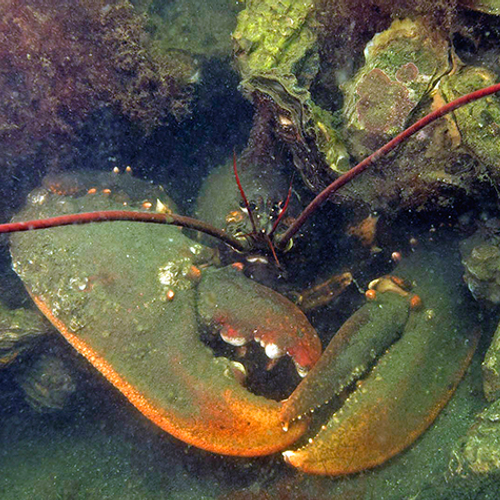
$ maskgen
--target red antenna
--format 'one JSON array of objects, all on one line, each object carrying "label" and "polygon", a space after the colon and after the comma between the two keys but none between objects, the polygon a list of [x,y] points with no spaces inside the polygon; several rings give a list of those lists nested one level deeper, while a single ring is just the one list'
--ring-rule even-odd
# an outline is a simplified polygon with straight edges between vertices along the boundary
[{"label": "red antenna", "polygon": [[[241,252],[252,251],[256,248],[251,246],[257,243],[258,238],[236,239],[224,231],[198,220],[175,214],[162,214],[120,211],[102,211],[98,212],[75,214],[39,220],[0,224],[0,233],[7,233],[40,229],[72,224],[81,224],[119,220],[123,220],[169,224],[193,229],[215,237]],[[400,144],[432,122],[462,106],[500,91],[500,83],[465,95],[445,105],[419,120],[349,171],[341,176],[316,197],[285,232],[275,238],[275,244],[280,248],[284,248],[290,240],[319,206],[335,192],[355,177],[359,175],[381,157],[394,149]],[[238,187],[249,214],[256,236],[260,234],[262,242],[262,234],[257,232],[254,219],[250,209],[248,201],[244,193],[237,173],[236,156],[233,151],[233,166]],[[286,209],[290,198],[290,193],[283,209],[273,227],[270,234],[274,232]],[[265,240],[268,245],[271,240],[266,233]],[[271,243],[271,251],[275,254]]]},{"label": "red antenna", "polygon": [[233,169],[235,176],[236,182],[241,196],[247,210],[250,221],[255,235],[257,233],[257,229],[251,208],[240,181],[237,169],[236,153],[233,149]]},{"label": "red antenna", "polygon": [[400,144],[437,119],[469,103],[485,97],[500,91],[500,83],[498,83],[465,95],[458,98],[450,102],[425,116],[406,129],[376,151],[334,181],[314,198],[290,227],[286,230],[284,234],[279,236],[279,241],[275,242],[278,248],[285,248],[290,239],[297,233],[302,226],[309,218],[329,197],[343,186],[359,175],[363,172],[380,158],[396,148]]},{"label": "red antenna", "polygon": [[272,228],[268,235],[270,239],[276,230],[279,224],[285,215],[288,208],[291,197],[292,191],[293,176],[290,184],[287,196],[285,203],[283,207],[280,211],[278,216],[274,223]]}]

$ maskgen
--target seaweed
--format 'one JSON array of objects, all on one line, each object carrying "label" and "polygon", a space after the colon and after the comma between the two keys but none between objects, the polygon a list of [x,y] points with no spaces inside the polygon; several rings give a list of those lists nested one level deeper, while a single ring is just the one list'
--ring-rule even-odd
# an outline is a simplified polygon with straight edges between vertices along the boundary
[{"label": "seaweed", "polygon": [[127,1],[109,2],[102,0],[0,0],[0,135],[3,145],[0,164],[15,163],[16,157],[30,155],[42,149],[56,156],[65,149],[85,119],[94,111],[103,107],[110,107],[134,121],[147,133],[170,114],[180,117],[188,112],[189,94],[189,80],[192,70],[189,60],[177,57],[175,61],[167,56],[158,54],[148,42],[144,17],[138,15]]}]

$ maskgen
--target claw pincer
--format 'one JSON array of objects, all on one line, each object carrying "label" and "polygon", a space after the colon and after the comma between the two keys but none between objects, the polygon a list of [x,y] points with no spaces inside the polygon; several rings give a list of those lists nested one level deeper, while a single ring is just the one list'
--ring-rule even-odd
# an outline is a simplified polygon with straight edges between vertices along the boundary
[{"label": "claw pincer", "polygon": [[294,361],[298,374],[304,377],[320,358],[321,352],[321,343],[315,331],[305,316],[292,302],[268,288],[248,279],[240,272],[232,268],[227,268],[208,272],[199,287],[198,311],[204,322],[219,330],[223,340],[233,345],[242,346],[253,340],[261,345],[269,358],[276,359],[286,354]]}]

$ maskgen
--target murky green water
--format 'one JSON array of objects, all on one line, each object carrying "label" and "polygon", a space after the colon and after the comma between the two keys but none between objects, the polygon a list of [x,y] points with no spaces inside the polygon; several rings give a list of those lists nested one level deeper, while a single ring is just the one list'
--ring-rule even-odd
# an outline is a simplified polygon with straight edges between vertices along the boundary
[{"label": "murky green water", "polygon": [[[281,74],[272,86],[265,78],[251,84],[262,92],[252,103],[241,94],[230,34],[235,29],[238,13],[256,3],[225,0],[136,0],[130,3],[101,0],[1,0],[0,13],[0,222],[8,222],[47,173],[131,168],[135,176],[164,185],[184,213],[194,213],[196,196],[205,177],[216,167],[231,163],[233,151],[247,148],[254,112],[268,118],[255,121],[250,143],[262,158],[269,145],[268,171],[276,167],[292,183],[294,202],[303,206],[313,198],[308,188],[326,185],[331,179],[319,163],[324,151],[313,143],[327,140],[331,130],[320,121],[302,129],[296,127],[297,102],[278,99],[287,85]],[[0,500],[50,500],[305,499],[394,500],[496,499],[500,493],[496,474],[481,476],[470,471],[461,454],[467,433],[486,404],[483,394],[481,366],[498,314],[491,305],[482,312],[483,338],[462,383],[432,426],[406,450],[376,469],[340,478],[316,477],[299,472],[284,464],[280,454],[256,459],[223,457],[188,446],[155,427],[57,334],[47,336],[17,356],[17,348],[0,371]],[[410,253],[421,240],[461,240],[479,227],[494,232],[499,215],[496,161],[499,124],[491,106],[472,118],[494,144],[487,152],[461,148],[460,125],[419,135],[420,145],[399,151],[342,199],[340,206],[325,205],[297,239],[291,253],[280,257],[284,270],[269,272],[245,261],[247,271],[291,297],[339,272],[352,271],[356,283],[342,297],[308,315],[325,343],[351,312],[364,301],[361,292],[372,279],[393,269],[392,252]],[[311,40],[291,67],[323,112],[329,111],[332,126],[342,127],[348,119],[341,114],[344,84],[362,66],[362,48],[375,32],[388,28],[391,17],[426,14],[428,23],[443,30],[454,55],[443,59],[453,67],[478,65],[479,76],[488,67],[486,82],[499,77],[500,22],[487,2],[472,2],[479,12],[460,7],[450,11],[451,2],[386,5],[385,1],[338,2],[338,20],[328,25],[333,2],[318,1],[323,25],[318,42]],[[40,412],[27,403],[18,375],[44,353],[62,358],[76,388],[62,409]],[[0,252],[0,299],[11,308],[32,307],[30,299],[11,269],[7,237],[2,236]],[[260,358],[248,364],[261,367],[252,386],[278,397],[287,392],[296,372],[282,363],[267,372]],[[363,247],[348,226],[369,216],[382,218],[374,241]],[[422,115],[432,99],[437,107],[441,100],[429,92],[407,121]],[[324,34],[333,27],[351,35],[342,43]],[[238,45],[237,56],[258,47],[258,35],[251,46]],[[374,147],[379,138],[356,144],[361,152]],[[290,11],[281,19],[290,30],[297,21]],[[278,37],[281,52],[301,38],[297,35],[285,43]],[[447,271],[450,255],[441,251],[443,274]],[[276,56],[275,69],[288,59]],[[349,144],[351,132],[344,128],[344,140]],[[349,9],[356,9],[356,16],[345,16]],[[368,26],[355,24],[366,17]],[[321,43],[321,51],[309,49]]]}]

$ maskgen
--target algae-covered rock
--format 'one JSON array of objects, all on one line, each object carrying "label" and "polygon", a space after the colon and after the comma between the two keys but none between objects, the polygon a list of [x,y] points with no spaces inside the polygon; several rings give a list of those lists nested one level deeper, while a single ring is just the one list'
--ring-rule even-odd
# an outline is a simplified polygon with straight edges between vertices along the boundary
[{"label": "algae-covered rock", "polygon": [[[286,143],[307,187],[317,193],[352,166],[349,156],[362,160],[419,118],[461,95],[494,82],[494,75],[486,69],[465,66],[455,53],[447,30],[429,14],[424,16],[418,8],[411,18],[393,20],[389,28],[375,35],[365,47],[365,63],[350,81],[341,86],[344,96],[343,108],[339,109],[339,94],[330,86],[336,97],[326,100],[324,82],[329,80],[328,73],[336,74],[343,69],[329,66],[325,54],[324,39],[317,40],[318,6],[311,1],[301,2],[267,0],[248,2],[238,18],[238,26],[234,33],[236,62],[242,77],[241,88],[253,100],[265,101],[274,114],[273,124],[276,138]],[[335,198],[338,202],[370,211],[385,211],[390,216],[406,209],[422,211],[449,209],[459,203],[464,204],[476,193],[480,181],[499,180],[498,166],[500,111],[497,98],[492,96],[462,108],[429,126],[415,137],[401,145],[391,157],[383,158],[371,169],[336,193]]]},{"label": "algae-covered rock", "polygon": [[282,139],[289,144],[294,157],[294,161],[306,181],[313,167],[312,163],[322,163],[333,172],[344,172],[348,167],[348,154],[334,126],[334,120],[330,112],[321,108],[313,102],[309,89],[319,70],[319,61],[317,39],[314,29],[314,2],[310,0],[298,2],[291,0],[269,0],[261,1],[249,0],[244,11],[238,16],[238,24],[233,36],[235,43],[236,62],[242,78],[241,85],[244,92],[250,96],[257,94],[268,97],[275,106],[276,124],[277,132]]},{"label": "algae-covered rock", "polygon": [[35,411],[42,412],[49,412],[63,409],[67,404],[70,397],[76,390],[76,384],[69,368],[62,359],[54,355],[48,354],[43,354],[31,364],[28,369],[18,375],[18,383],[24,391],[26,400]]},{"label": "algae-covered rock", "polygon": [[489,14],[494,15],[500,15],[500,0],[460,0],[460,4],[468,8]]},{"label": "algae-covered rock", "polygon": [[483,388],[485,396],[488,401],[494,401],[500,398],[500,327],[497,327],[493,338],[490,347],[489,347],[482,365],[483,377]]},{"label": "algae-covered rock", "polygon": [[344,86],[345,96],[344,113],[346,120],[346,130],[354,149],[358,154],[365,155],[376,145],[380,144],[403,130],[411,113],[444,74],[450,71],[450,48],[447,39],[438,32],[430,30],[422,20],[395,20],[388,29],[376,35],[365,48],[365,63],[352,81]]},{"label": "algae-covered rock", "polygon": [[[365,49],[366,63],[350,83],[345,85],[346,99],[344,110],[346,121],[344,132],[350,147],[349,152],[360,160],[367,156],[398,133],[425,115],[468,93],[495,83],[495,75],[485,68],[465,66],[440,33],[429,30],[425,21],[394,21],[390,29],[375,36]],[[392,156],[379,160],[376,166],[351,183],[337,195],[341,200],[351,204],[368,206],[370,210],[381,210],[395,213],[399,210],[409,208],[421,211],[448,209],[457,202],[462,203],[475,194],[480,181],[497,181],[500,177],[499,166],[500,140],[497,133],[500,126],[500,102],[496,96],[490,96],[458,109],[424,129],[421,133],[402,144]]]},{"label": "algae-covered rock", "polygon": [[0,303],[0,368],[4,367],[15,359],[22,352],[32,347],[38,339],[43,337],[52,329],[48,322],[42,318],[39,314],[34,311],[22,308],[13,310],[7,308],[4,304]]},{"label": "algae-covered rock", "polygon": [[462,257],[462,263],[465,269],[464,274],[464,279],[469,289],[476,299],[488,302],[492,304],[500,304],[500,242],[499,238],[493,235],[489,236],[479,232],[471,237],[463,241],[460,246]]},{"label": "algae-covered rock", "polygon": [[[500,99],[494,94],[469,104],[454,111],[453,116],[460,135],[462,146],[475,156],[486,168],[491,177],[496,180],[500,180],[500,169],[499,165],[500,153]],[[462,66],[443,78],[439,83],[439,89],[448,102],[461,96],[497,83],[497,78],[495,74],[484,67]]]},{"label": "algae-covered rock", "polygon": [[500,401],[496,401],[483,411],[477,415],[475,423],[468,432],[463,450],[463,458],[465,463],[470,470],[477,474],[487,474],[498,473],[500,469]]},{"label": "algae-covered rock", "polygon": [[314,2],[310,0],[306,0],[298,2],[291,0],[248,0],[245,8],[238,17],[238,24],[233,36],[235,41],[239,67],[243,77],[243,84],[246,84],[245,79],[259,73],[264,74],[272,70],[276,75],[293,74],[297,64],[303,60],[308,51],[315,49],[316,37],[312,28],[312,18]]},{"label": "algae-covered rock", "polygon": [[[497,235],[479,232],[461,242],[460,248],[464,267],[464,280],[474,297],[484,303],[496,305],[500,303],[500,240]],[[488,401],[494,401],[500,398],[500,327],[498,327],[482,363],[483,381],[483,388],[485,396]]]}]

